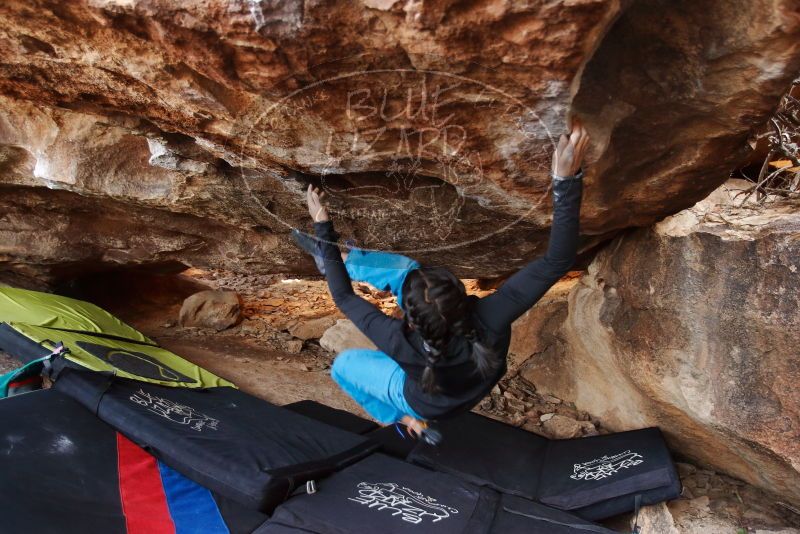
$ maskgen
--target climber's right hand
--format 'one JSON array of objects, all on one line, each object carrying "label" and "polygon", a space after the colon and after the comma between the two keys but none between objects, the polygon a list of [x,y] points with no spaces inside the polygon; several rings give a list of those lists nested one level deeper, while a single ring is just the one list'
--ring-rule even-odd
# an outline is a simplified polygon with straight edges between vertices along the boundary
[{"label": "climber's right hand", "polygon": [[552,167],[552,172],[555,176],[562,177],[570,177],[575,175],[580,170],[590,138],[585,128],[577,117],[572,120],[572,128],[569,136],[562,134],[554,153]]},{"label": "climber's right hand", "polygon": [[326,208],[323,203],[323,201],[325,194],[311,184],[309,184],[307,191],[306,199],[309,213],[314,222],[324,222],[329,220],[329,216]]}]

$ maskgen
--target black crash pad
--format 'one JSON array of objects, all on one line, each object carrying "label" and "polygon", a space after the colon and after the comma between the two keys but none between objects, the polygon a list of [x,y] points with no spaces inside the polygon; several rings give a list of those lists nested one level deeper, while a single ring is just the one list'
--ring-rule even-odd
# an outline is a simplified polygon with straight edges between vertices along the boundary
[{"label": "black crash pad", "polygon": [[406,459],[416,445],[416,440],[407,434],[405,425],[393,425],[381,426],[373,422],[346,411],[333,408],[315,401],[303,400],[283,406],[293,411],[350,432],[364,435],[379,445],[380,451],[396,458]]},{"label": "black crash pad", "polygon": [[652,504],[678,497],[681,485],[661,432],[654,428],[568,440],[550,440],[474,413],[468,413],[456,418],[438,422],[445,439],[437,448],[419,442],[408,458],[413,463],[455,475],[475,484],[490,487],[504,493],[531,499],[591,520],[602,519],[635,509],[635,496],[640,494],[642,504]]},{"label": "black crash pad", "polygon": [[399,459],[405,460],[411,452],[416,446],[417,440],[408,434],[405,425],[388,425],[369,432],[366,436],[373,441],[378,444],[381,452]]},{"label": "black crash pad", "polygon": [[[89,412],[77,402],[55,390],[49,389],[0,400],[0,515],[2,532],[48,534],[81,534],[92,532],[107,534],[127,534],[127,521],[135,519],[135,510],[124,509],[121,497],[117,432]],[[183,532],[193,531],[211,533],[249,534],[266,520],[266,516],[218,495],[212,495],[216,510],[205,510],[211,513],[218,513],[225,523],[212,525],[203,521],[206,517],[198,511],[196,500],[190,500],[193,492],[200,488],[187,480],[171,497],[173,506],[182,511],[173,517]],[[192,514],[184,513],[191,507]]]},{"label": "black crash pad", "polygon": [[523,498],[505,494],[500,494],[496,510],[489,534],[611,534],[615,532],[566,512],[545,506],[541,504]]},{"label": "black crash pad", "polygon": [[420,442],[408,456],[410,462],[455,475],[474,484],[489,486],[499,491],[532,499],[536,497],[541,472],[550,440],[492,419],[469,412],[456,418],[436,422],[436,427],[443,433],[443,442],[435,448]]},{"label": "black crash pad", "polygon": [[612,534],[608,530],[560,511],[516,497],[503,496],[488,487],[480,488],[453,476],[424,469],[381,454],[375,454],[317,483],[316,493],[295,496],[277,508],[271,518],[255,534],[293,534],[297,533],[334,534],[365,532],[387,534],[583,534],[589,532]]},{"label": "black crash pad", "polygon": [[283,406],[285,408],[305,416],[355,434],[365,434],[378,428],[379,424],[343,410],[334,408],[312,400],[303,400],[289,404]]},{"label": "black crash pad", "polygon": [[95,372],[64,369],[53,387],[79,401],[101,419],[190,479],[245,506],[268,513],[306,481],[326,476],[372,452],[377,446],[366,438],[328,425],[279,407],[230,387],[195,389],[173,388],[119,378]]}]

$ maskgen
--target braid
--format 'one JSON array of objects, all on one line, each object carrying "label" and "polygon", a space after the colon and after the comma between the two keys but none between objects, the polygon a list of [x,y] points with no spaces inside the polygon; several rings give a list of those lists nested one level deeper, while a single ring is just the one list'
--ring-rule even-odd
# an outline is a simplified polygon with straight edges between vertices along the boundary
[{"label": "braid", "polygon": [[446,353],[450,340],[455,336],[461,336],[470,342],[472,358],[478,370],[485,377],[500,366],[501,358],[493,349],[482,342],[473,322],[470,306],[463,283],[446,269],[440,268],[422,267],[409,273],[403,285],[403,306],[409,326],[418,332],[423,341],[425,350],[425,367],[420,382],[424,391],[431,393],[438,391],[437,377],[435,369]]}]

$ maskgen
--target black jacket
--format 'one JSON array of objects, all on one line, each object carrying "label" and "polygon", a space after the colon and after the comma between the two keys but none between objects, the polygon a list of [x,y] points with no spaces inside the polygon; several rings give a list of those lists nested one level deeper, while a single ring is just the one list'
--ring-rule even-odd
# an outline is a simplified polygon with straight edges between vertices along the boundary
[{"label": "black jacket", "polygon": [[547,252],[514,274],[494,293],[481,299],[471,295],[474,322],[481,340],[503,356],[503,362],[491,376],[482,376],[472,361],[470,343],[460,336],[454,337],[436,367],[436,375],[439,391],[434,394],[423,392],[419,383],[426,361],[422,340],[417,332],[408,329],[405,321],[389,317],[370,303],[355,294],[336,243],[338,236],[331,222],[315,223],[316,236],[322,241],[322,252],[330,291],[337,306],[379,349],[398,362],[407,374],[404,392],[409,405],[421,416],[427,419],[436,419],[456,415],[473,407],[486,395],[506,372],[505,358],[510,343],[511,323],[536,303],[554,283],[562,277],[573,264],[577,251],[579,231],[579,215],[582,192],[582,179],[574,178],[565,180],[553,180],[554,207],[552,227]]}]

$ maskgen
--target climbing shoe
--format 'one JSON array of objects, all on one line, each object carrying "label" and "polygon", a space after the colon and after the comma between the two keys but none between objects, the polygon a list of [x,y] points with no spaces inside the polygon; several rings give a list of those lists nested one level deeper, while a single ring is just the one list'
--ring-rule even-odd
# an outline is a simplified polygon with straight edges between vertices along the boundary
[{"label": "climbing shoe", "polygon": [[441,432],[429,426],[427,422],[422,422],[422,430],[418,433],[409,426],[406,426],[406,431],[412,436],[432,446],[436,446],[440,444],[443,438]]},{"label": "climbing shoe", "polygon": [[422,431],[421,439],[429,445],[434,446],[438,446],[441,442],[443,438],[441,432],[433,428],[428,427]]},{"label": "climbing shoe", "polygon": [[323,275],[325,275],[325,271],[320,242],[317,238],[300,231],[297,229],[292,229],[291,233],[294,241],[304,251],[312,256],[319,271]]}]

